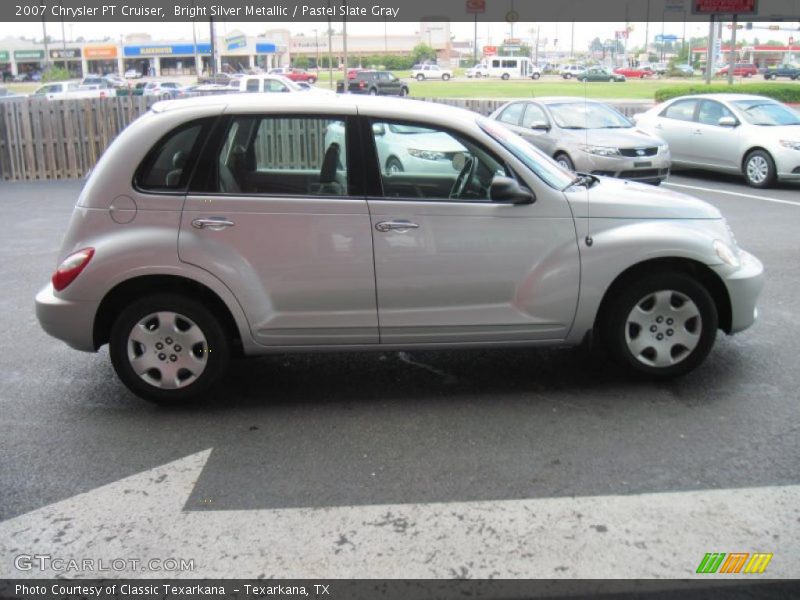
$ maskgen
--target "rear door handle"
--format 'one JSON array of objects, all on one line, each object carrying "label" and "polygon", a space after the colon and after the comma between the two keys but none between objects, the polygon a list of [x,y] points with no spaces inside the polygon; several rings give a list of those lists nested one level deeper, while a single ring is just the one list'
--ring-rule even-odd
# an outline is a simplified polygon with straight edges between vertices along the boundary
[{"label": "rear door handle", "polygon": [[376,223],[375,229],[381,232],[398,231],[396,232],[403,233],[413,229],[417,229],[421,226],[408,220],[394,220],[392,221],[384,221]]},{"label": "rear door handle", "polygon": [[205,218],[197,218],[192,221],[192,226],[197,229],[209,229],[215,231],[219,231],[228,227],[232,227],[236,224],[225,217],[209,217]]}]

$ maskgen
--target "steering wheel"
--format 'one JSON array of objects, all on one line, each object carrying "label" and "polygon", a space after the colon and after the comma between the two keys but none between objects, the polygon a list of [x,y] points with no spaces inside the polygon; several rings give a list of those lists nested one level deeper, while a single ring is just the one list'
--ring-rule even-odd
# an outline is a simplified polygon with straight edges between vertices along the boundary
[{"label": "steering wheel", "polygon": [[464,166],[457,177],[451,190],[449,196],[450,199],[457,199],[462,198],[469,182],[473,177],[477,168],[478,162],[476,158],[470,156],[467,158]]}]

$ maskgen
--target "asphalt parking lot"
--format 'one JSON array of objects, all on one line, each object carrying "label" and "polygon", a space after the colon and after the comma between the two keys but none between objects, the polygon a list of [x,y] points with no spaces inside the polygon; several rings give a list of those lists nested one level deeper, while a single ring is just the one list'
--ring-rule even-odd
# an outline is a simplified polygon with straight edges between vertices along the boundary
[{"label": "asphalt parking lot", "polygon": [[[132,545],[117,538],[114,553],[192,552],[204,568],[194,576],[259,572],[266,576],[557,577],[604,576],[688,576],[706,551],[737,551],[731,543],[751,544],[742,550],[775,553],[767,573],[798,578],[800,547],[800,425],[798,421],[800,332],[800,186],[757,191],[725,176],[694,172],[673,175],[666,186],[703,198],[723,210],[740,244],[764,261],[768,275],[757,326],[731,338],[721,335],[703,367],[679,380],[659,384],[627,378],[581,349],[335,354],[275,356],[234,363],[221,391],[210,401],[180,409],[157,408],[136,398],[115,378],[105,348],[95,355],[75,352],[41,332],[33,311],[33,297],[51,274],[60,240],[82,181],[2,183],[0,194],[6,225],[0,250],[2,352],[0,363],[0,541],[0,574],[15,576],[10,557],[18,552],[65,551],[71,526],[42,521],[41,535],[15,537],[30,524],[25,515],[57,502],[77,521],[114,503],[114,493],[131,499],[113,509],[124,515],[147,511],[138,526],[119,517],[129,530],[144,527]],[[590,549],[623,547],[644,561],[634,569],[597,560],[578,566],[570,549],[570,534]],[[175,487],[160,495],[138,495],[148,484],[141,472],[158,473]],[[191,515],[193,533],[175,530],[177,517],[159,521],[162,499],[176,514]],[[714,526],[698,534],[694,501],[706,507],[701,517]],[[269,541],[251,538],[256,523],[268,523]],[[520,558],[529,544],[549,559]],[[609,521],[592,520],[600,498]],[[733,511],[722,523],[712,520],[714,510]],[[692,519],[669,512],[684,502]],[[75,506],[64,503],[84,491],[91,493]],[[772,508],[770,514],[756,515],[759,501]]]}]

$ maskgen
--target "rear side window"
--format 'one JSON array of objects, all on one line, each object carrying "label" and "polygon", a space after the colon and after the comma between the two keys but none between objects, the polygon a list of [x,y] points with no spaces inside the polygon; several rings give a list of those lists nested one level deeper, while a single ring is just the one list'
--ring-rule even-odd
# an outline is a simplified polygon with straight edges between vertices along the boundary
[{"label": "rear side window", "polygon": [[134,180],[135,187],[148,191],[176,191],[185,189],[193,167],[197,159],[201,145],[212,119],[203,119],[183,124],[162,137],[147,155],[137,171]]},{"label": "rear side window", "polygon": [[515,103],[506,108],[500,116],[500,121],[508,124],[519,125],[525,106],[521,103]]},{"label": "rear side window", "polygon": [[685,121],[693,121],[697,100],[692,99],[678,101],[672,104],[661,113],[661,116],[668,118]]}]

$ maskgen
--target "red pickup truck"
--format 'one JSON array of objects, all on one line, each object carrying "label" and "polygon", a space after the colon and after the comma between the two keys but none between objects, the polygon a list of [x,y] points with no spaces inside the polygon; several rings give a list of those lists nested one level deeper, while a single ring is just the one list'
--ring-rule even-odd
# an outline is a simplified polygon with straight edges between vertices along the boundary
[{"label": "red pickup truck", "polygon": [[303,69],[287,67],[282,68],[275,68],[270,70],[268,74],[274,74],[281,75],[295,82],[307,82],[313,85],[317,80],[317,74],[309,72]]},{"label": "red pickup truck", "polygon": [[655,72],[649,68],[629,67],[621,67],[614,70],[614,73],[623,75],[628,78],[644,78],[654,76]]}]

